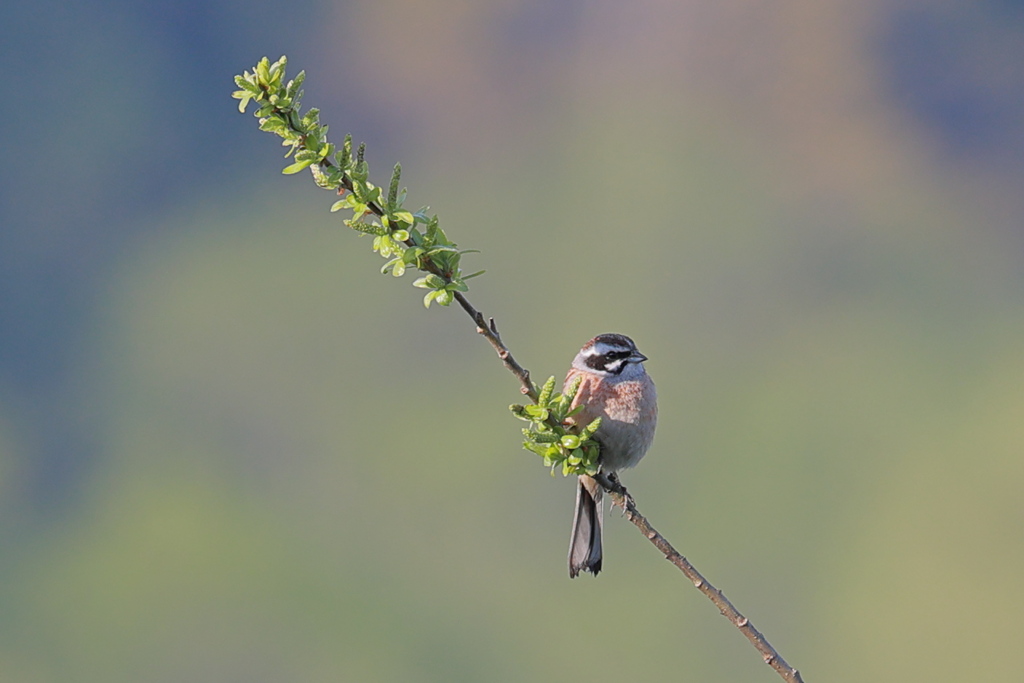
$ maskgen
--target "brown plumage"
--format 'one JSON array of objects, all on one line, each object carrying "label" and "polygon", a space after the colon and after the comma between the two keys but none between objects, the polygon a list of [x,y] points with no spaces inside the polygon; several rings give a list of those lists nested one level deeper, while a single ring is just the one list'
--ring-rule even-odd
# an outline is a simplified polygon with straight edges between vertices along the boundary
[{"label": "brown plumage", "polygon": [[[642,364],[648,358],[640,353],[630,338],[620,334],[602,334],[587,342],[576,356],[564,384],[566,390],[577,377],[583,377],[572,406],[585,404],[584,410],[572,418],[574,422],[584,425],[601,416],[603,422],[594,437],[601,445],[600,460],[601,472],[610,474],[636,465],[645,454],[653,441],[657,418],[657,402],[655,386]],[[572,535],[569,552],[569,575],[574,578],[582,571],[588,571],[595,575],[601,570],[603,557],[602,536],[603,512],[601,487],[592,477],[584,475],[579,477]]]}]

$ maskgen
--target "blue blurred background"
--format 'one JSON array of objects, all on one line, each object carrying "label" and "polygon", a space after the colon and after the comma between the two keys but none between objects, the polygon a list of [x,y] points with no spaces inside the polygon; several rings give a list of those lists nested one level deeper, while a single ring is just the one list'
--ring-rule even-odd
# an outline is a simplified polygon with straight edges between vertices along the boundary
[{"label": "blue blurred background", "polygon": [[540,377],[563,374],[579,345],[598,332],[623,331],[638,340],[660,389],[662,422],[653,452],[625,480],[654,524],[736,602],[810,682],[1017,679],[1024,552],[1024,1],[838,0],[759,2],[353,0],[349,2],[43,0],[0,7],[0,50],[5,76],[0,178],[0,680],[7,682],[317,681],[776,680],[743,638],[624,521],[609,515],[605,574],[570,582],[564,566],[574,489],[519,449],[519,425],[506,411],[518,388],[458,309],[424,311],[412,282],[377,275],[381,261],[327,209],[333,200],[304,177],[281,177],[281,147],[235,108],[232,77],[266,55],[307,71],[306,104],[321,107],[337,141],[347,130],[366,142],[377,182],[400,160],[413,209],[428,203],[485,276],[474,281],[471,299],[497,320],[516,355]]}]

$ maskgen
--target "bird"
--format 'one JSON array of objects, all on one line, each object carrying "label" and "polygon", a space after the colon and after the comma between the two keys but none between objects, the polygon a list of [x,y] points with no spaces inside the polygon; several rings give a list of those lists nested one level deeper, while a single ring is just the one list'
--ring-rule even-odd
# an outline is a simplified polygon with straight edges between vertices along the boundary
[{"label": "bird", "polygon": [[[585,426],[599,416],[602,422],[593,437],[600,444],[599,465],[601,473],[615,479],[619,470],[635,466],[645,455],[653,442],[657,419],[657,400],[655,384],[642,364],[649,359],[638,350],[633,340],[623,334],[601,334],[588,341],[575,356],[563,386],[563,392],[568,391],[577,378],[582,378],[571,407],[586,406],[567,421]],[[568,559],[570,577],[575,578],[581,572],[590,572],[595,576],[602,570],[603,554],[602,529],[603,520],[602,487],[592,476],[580,475],[577,482],[576,503]]]}]

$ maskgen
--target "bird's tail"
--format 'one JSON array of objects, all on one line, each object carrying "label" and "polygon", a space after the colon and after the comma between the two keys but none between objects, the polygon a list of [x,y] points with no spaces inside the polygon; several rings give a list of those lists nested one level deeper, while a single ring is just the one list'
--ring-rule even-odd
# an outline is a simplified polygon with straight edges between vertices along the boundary
[{"label": "bird's tail", "polygon": [[568,560],[570,577],[574,578],[582,571],[588,571],[596,576],[602,567],[602,533],[603,511],[602,500],[603,492],[601,486],[590,476],[583,475],[578,478],[576,505]]}]

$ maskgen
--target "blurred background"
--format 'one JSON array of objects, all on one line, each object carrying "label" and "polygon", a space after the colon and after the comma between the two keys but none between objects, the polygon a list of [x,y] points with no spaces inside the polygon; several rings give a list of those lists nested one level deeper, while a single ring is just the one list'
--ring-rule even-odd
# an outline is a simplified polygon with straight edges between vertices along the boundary
[{"label": "blurred background", "polygon": [[608,515],[605,574],[569,581],[565,565],[574,487],[520,448],[520,424],[506,412],[518,388],[459,309],[424,310],[412,280],[379,276],[380,259],[328,209],[334,199],[303,176],[280,176],[282,148],[235,108],[232,77],[266,55],[308,72],[305,105],[320,107],[336,141],[348,130],[366,143],[377,183],[401,160],[412,209],[429,204],[477,271],[470,299],[496,320],[516,356],[539,377],[562,375],[581,344],[598,332],[624,332],[636,339],[659,386],[662,420],[652,453],[624,479],[645,513],[813,682],[1011,680],[1019,677],[1024,543],[1024,3],[1017,0],[827,0],[680,2],[357,0],[342,2],[43,0],[0,8],[0,49],[6,82],[0,180],[0,678],[4,683],[216,681],[777,681],[743,637],[624,520]]}]

